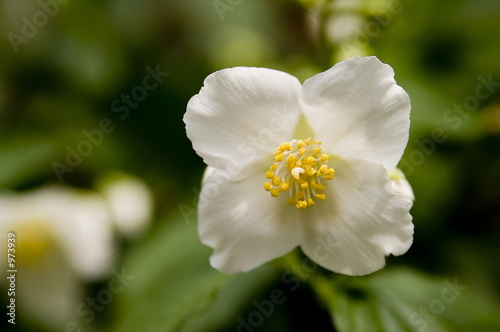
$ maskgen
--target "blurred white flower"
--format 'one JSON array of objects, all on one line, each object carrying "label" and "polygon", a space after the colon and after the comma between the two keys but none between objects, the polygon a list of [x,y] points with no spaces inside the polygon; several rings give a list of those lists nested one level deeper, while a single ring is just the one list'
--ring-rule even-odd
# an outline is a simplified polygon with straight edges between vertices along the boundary
[{"label": "blurred white flower", "polygon": [[[60,329],[70,319],[74,318],[78,304],[84,300],[82,282],[97,280],[107,276],[113,268],[115,252],[113,236],[113,226],[106,203],[100,194],[80,191],[62,187],[52,186],[21,194],[3,194],[0,198],[0,230],[3,237],[10,232],[15,233],[16,245],[16,282],[17,286],[15,297],[18,310],[50,328]],[[1,259],[0,268],[6,270],[6,259]],[[5,247],[2,252],[8,252]],[[2,241],[4,247],[6,241]]]},{"label": "blurred white flower", "polygon": [[139,237],[146,229],[152,217],[153,207],[153,200],[151,192],[149,188],[143,181],[138,178],[120,171],[115,171],[105,176],[100,182],[99,189],[108,203],[114,221],[119,232],[129,238]]},{"label": "blurred white flower", "polygon": [[333,43],[340,43],[355,37],[355,35],[363,25],[365,22],[360,15],[350,14],[343,14],[345,15],[330,16],[327,21],[325,27],[326,33],[329,39]]},{"label": "blurred white flower", "polygon": [[395,83],[393,69],[374,57],[349,59],[305,81],[303,85],[294,77],[282,72],[268,69],[239,67],[218,71],[208,76],[201,91],[189,101],[184,119],[188,135],[196,151],[208,165],[199,202],[199,231],[202,242],[214,248],[210,263],[216,268],[227,273],[247,271],[288,252],[299,245],[310,258],[329,270],[350,275],[363,275],[383,268],[387,254],[400,255],[407,251],[413,240],[413,225],[410,213],[411,200],[394,192],[388,172],[397,165],[406,146],[409,134],[410,100],[405,91]]}]

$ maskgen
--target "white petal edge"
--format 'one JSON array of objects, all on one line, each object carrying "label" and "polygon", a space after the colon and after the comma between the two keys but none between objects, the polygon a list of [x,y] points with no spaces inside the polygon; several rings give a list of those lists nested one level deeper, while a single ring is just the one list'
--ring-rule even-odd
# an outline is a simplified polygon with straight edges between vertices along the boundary
[{"label": "white petal edge", "polygon": [[406,178],[404,174],[399,168],[392,169],[394,170],[389,171],[389,176],[391,180],[393,189],[396,194],[404,195],[413,201],[415,200],[415,198],[413,190],[410,184]]},{"label": "white petal edge", "polygon": [[257,267],[262,264],[288,253],[301,243],[303,235],[303,222],[297,218],[297,212],[286,204],[286,197],[280,197],[274,198],[262,188],[265,181],[265,168],[257,167],[258,171],[253,173],[249,170],[241,180],[233,181],[222,171],[208,167],[204,176],[202,190],[199,203],[198,226],[200,237],[203,243],[215,249],[209,261],[213,267],[225,273],[245,272]]},{"label": "white petal edge", "polygon": [[307,228],[305,237],[301,247],[308,256],[320,265],[332,271],[349,275],[363,275],[371,273],[385,266],[385,256],[392,254],[397,256],[406,252],[413,242],[413,229],[412,218],[409,212],[413,202],[404,196],[394,194],[391,183],[386,170],[380,165],[361,160],[349,161],[334,158],[332,165],[336,170],[335,178],[328,185],[326,189],[327,199],[314,207],[311,211],[308,222],[311,227]]},{"label": "white petal edge", "polygon": [[193,145],[194,150],[202,157],[207,165],[215,168],[222,169],[229,167],[241,167],[256,160],[262,155],[271,154],[282,143],[289,140],[300,114],[298,98],[302,84],[294,77],[281,71],[263,68],[236,67],[218,71],[208,76],[205,80],[201,91],[189,100],[184,118],[187,134]]},{"label": "white petal edge", "polygon": [[410,100],[408,94],[395,82],[393,69],[373,56],[363,58],[355,57],[336,64],[332,68],[305,81],[301,96],[308,121],[319,137],[315,138],[324,141],[324,148],[335,154],[347,159],[363,159],[384,165],[388,169],[393,169],[399,161],[407,144],[409,133]]}]

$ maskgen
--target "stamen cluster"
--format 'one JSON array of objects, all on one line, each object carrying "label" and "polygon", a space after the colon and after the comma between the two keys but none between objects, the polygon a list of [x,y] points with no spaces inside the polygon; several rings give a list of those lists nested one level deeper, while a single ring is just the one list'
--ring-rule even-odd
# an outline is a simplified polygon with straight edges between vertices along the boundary
[{"label": "stamen cluster", "polygon": [[309,138],[305,140],[294,140],[280,144],[274,155],[275,162],[270,167],[266,174],[267,181],[264,184],[264,189],[270,192],[272,197],[278,197],[282,192],[289,191],[290,195],[286,203],[300,210],[304,210],[315,204],[314,198],[321,200],[325,200],[326,196],[323,192],[325,187],[322,183],[323,180],[332,180],[334,177],[335,170],[327,165],[330,155],[322,153],[321,146],[322,142]]}]

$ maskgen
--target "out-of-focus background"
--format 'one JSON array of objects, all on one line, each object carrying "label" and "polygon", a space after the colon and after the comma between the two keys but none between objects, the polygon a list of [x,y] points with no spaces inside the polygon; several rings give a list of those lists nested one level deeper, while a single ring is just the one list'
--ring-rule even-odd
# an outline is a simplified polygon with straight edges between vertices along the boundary
[{"label": "out-of-focus background", "polygon": [[[500,330],[500,60],[500,2],[495,0],[363,0],[353,1],[275,0],[136,0],[77,1],[63,0],[1,0],[0,5],[0,244],[2,331],[476,331]],[[400,165],[414,189],[416,199],[412,211],[415,227],[414,244],[405,256],[388,259],[387,268],[367,277],[347,277],[297,264],[289,273],[270,263],[249,273],[225,276],[209,266],[210,249],[201,244],[196,231],[196,205],[204,164],[191,148],[182,119],[188,99],[200,90],[205,76],[219,69],[235,66],[259,66],[283,70],[303,80],[355,55],[375,55],[395,69],[396,79],[412,98],[411,138]],[[278,304],[270,300],[275,289],[285,296]]]}]

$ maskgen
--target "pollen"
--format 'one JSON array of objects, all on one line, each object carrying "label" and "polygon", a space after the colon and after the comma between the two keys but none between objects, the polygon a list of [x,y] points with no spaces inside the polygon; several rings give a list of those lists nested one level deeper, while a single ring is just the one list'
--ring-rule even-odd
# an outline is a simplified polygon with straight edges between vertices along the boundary
[{"label": "pollen", "polygon": [[295,205],[297,209],[302,210],[308,209],[307,208],[308,206],[307,201],[298,201]]},{"label": "pollen", "polygon": [[315,205],[317,201],[322,201],[326,200],[325,187],[326,181],[333,180],[335,173],[334,168],[327,166],[331,156],[323,152],[321,146],[323,142],[310,138],[300,140],[294,140],[280,144],[276,150],[274,156],[274,163],[270,166],[265,175],[267,180],[264,184],[264,189],[269,192],[272,197],[278,197],[282,194],[288,196],[286,203],[300,210],[305,210]]}]

